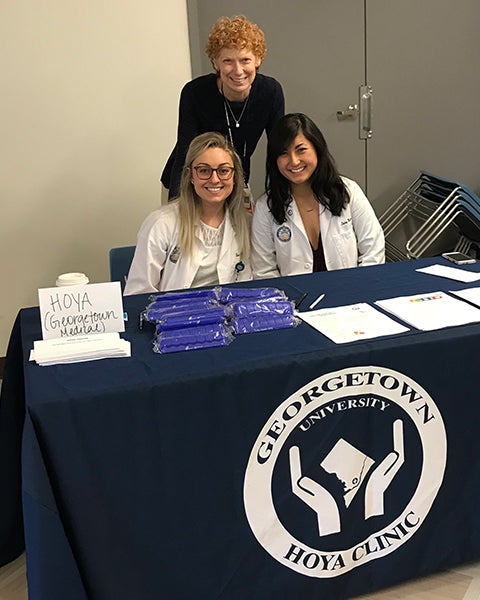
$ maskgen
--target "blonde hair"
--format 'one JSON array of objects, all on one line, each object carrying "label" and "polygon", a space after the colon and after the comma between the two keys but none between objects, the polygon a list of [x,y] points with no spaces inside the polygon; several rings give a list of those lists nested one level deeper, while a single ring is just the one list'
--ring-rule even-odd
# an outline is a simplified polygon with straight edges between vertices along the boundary
[{"label": "blonde hair", "polygon": [[201,201],[197,194],[191,181],[192,175],[192,165],[195,159],[209,148],[220,148],[229,154],[234,166],[234,184],[232,192],[225,202],[240,250],[242,260],[246,263],[249,261],[250,245],[250,216],[244,207],[243,198],[244,179],[241,161],[238,155],[226,138],[218,132],[206,132],[193,139],[188,149],[183,170],[180,189],[180,196],[178,200],[179,210],[179,241],[183,254],[191,258],[193,254],[195,235],[195,227],[200,218]]},{"label": "blonde hair", "polygon": [[238,50],[246,49],[251,51],[258,60],[262,62],[266,54],[266,49],[265,36],[263,32],[256,24],[251,22],[243,15],[231,17],[223,17],[219,18],[212,28],[208,36],[205,51],[214,67],[214,60],[223,48],[234,48]]}]

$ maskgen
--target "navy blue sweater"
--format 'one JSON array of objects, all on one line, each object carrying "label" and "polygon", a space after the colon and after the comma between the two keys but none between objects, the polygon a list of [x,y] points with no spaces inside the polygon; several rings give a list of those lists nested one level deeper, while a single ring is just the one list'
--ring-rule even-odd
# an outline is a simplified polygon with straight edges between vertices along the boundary
[{"label": "navy blue sweater", "polygon": [[[213,72],[194,79],[185,85],[180,95],[177,142],[164,168],[161,179],[164,186],[169,189],[169,197],[178,196],[182,170],[189,145],[193,138],[202,133],[210,131],[218,131],[230,139],[225,112],[224,99],[217,86],[217,76]],[[263,132],[269,133],[274,123],[285,113],[285,102],[282,87],[274,78],[257,73],[252,85],[245,110],[240,121],[240,127],[236,128],[234,121],[229,114],[234,145],[241,158],[246,182],[248,182],[250,173],[250,159]],[[237,119],[241,113],[245,102],[230,102],[229,103]]]}]

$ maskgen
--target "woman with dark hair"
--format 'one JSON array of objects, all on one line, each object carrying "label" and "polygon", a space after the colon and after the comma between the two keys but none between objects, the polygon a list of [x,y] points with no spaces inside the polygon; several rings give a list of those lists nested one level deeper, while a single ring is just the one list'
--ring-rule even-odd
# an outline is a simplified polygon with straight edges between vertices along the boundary
[{"label": "woman with dark hair", "polygon": [[215,72],[195,78],[184,86],[180,96],[177,139],[176,145],[169,158],[161,176],[162,185],[169,190],[169,198],[179,195],[181,175],[189,143],[196,136],[207,131],[218,131],[227,137],[241,158],[246,185],[248,184],[250,169],[250,159],[263,132],[268,136],[273,125],[284,113],[284,95],[280,83],[273,78],[257,73],[266,54],[266,45],[264,33],[258,26],[242,16],[220,17],[209,33],[205,49]]},{"label": "woman with dark hair", "polygon": [[124,291],[126,295],[229,283],[251,279],[250,259],[250,231],[251,217],[243,207],[243,173],[240,159],[225,137],[216,132],[207,132],[193,139],[188,150],[181,183],[181,193],[178,199],[148,215],[138,233],[135,253]]},{"label": "woman with dark hair", "polygon": [[339,174],[322,133],[310,118],[300,112],[283,116],[273,128],[268,139],[266,174],[266,194],[256,202],[252,228],[252,267],[255,278],[266,278],[384,263],[384,237],[382,229],[368,200],[357,183]]}]

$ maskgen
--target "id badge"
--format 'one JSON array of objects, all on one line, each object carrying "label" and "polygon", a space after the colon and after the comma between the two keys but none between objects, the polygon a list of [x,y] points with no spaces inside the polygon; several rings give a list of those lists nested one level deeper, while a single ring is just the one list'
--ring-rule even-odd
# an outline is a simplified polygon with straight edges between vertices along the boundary
[{"label": "id badge", "polygon": [[252,194],[250,188],[247,183],[243,189],[243,200],[244,206],[249,213],[253,213],[253,199]]}]

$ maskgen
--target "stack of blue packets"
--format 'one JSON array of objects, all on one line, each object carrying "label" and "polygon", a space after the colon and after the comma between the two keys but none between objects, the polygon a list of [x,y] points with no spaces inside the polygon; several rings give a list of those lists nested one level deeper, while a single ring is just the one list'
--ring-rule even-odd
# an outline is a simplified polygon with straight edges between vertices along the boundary
[{"label": "stack of blue packets", "polygon": [[219,292],[219,303],[230,305],[232,314],[230,321],[234,334],[241,334],[294,327],[299,323],[294,314],[295,306],[293,302],[289,301],[284,292],[274,288],[225,288]]},{"label": "stack of blue packets", "polygon": [[160,295],[151,296],[149,304],[141,315],[141,321],[155,324],[154,351],[161,353],[175,352],[226,345],[234,339],[234,335],[294,327],[300,322],[294,315],[294,303],[289,301],[284,292],[274,288],[227,288],[217,287],[210,290],[188,290],[184,292],[170,292]]},{"label": "stack of blue packets", "polygon": [[155,324],[155,332],[153,348],[155,352],[166,353],[227,345],[233,338],[231,328],[228,324],[229,308],[218,304],[216,292],[212,290],[189,290],[184,292],[170,293],[150,297],[150,303],[142,314],[142,320]]}]

